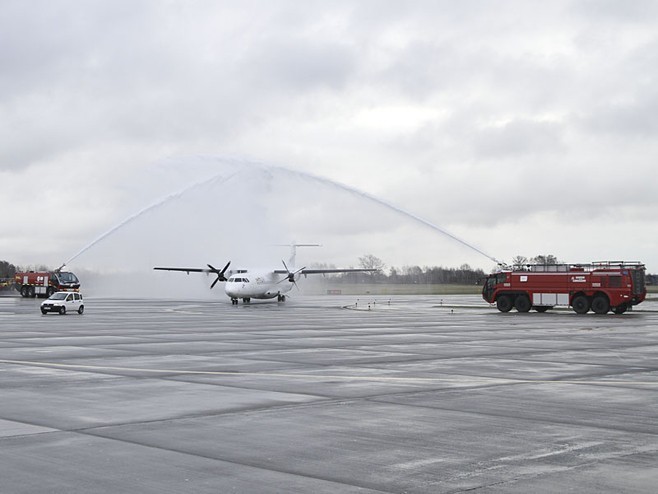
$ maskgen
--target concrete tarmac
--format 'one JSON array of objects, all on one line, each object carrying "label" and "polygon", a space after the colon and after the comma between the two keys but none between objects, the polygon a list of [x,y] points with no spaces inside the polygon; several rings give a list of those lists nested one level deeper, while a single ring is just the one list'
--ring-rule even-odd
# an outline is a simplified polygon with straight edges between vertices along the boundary
[{"label": "concrete tarmac", "polygon": [[85,315],[40,315],[39,300],[0,297],[0,493],[454,493],[655,492],[658,481],[658,302],[647,302],[625,315],[577,315],[570,311],[503,315],[476,296],[355,297],[295,295],[283,304],[262,301],[233,307],[228,299],[192,301],[87,299]]}]

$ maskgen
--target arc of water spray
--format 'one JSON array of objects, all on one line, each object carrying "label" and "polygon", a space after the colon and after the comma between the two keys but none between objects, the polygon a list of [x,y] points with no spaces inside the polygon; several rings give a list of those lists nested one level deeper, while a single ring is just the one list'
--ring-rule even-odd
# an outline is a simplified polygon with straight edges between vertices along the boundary
[{"label": "arc of water spray", "polygon": [[300,177],[303,179],[310,179],[323,184],[329,184],[340,188],[350,193],[364,197],[376,203],[391,209],[420,223],[437,231],[487,258],[497,264],[502,264],[498,260],[453,234],[421,217],[384,201],[374,196],[347,185],[315,175],[304,172],[300,172],[277,166],[269,166],[269,168]]},{"label": "arc of water spray", "polygon": [[[293,170],[280,166],[268,165],[261,162],[242,160],[234,160],[241,165],[254,165],[265,171],[278,171],[307,180],[312,180],[321,184],[335,186],[349,193],[363,197],[392,210],[440,233],[487,258],[497,264],[502,264],[498,260],[453,234],[421,217],[384,201],[374,196],[347,185],[332,180],[308,173]],[[169,195],[134,214],[98,237],[75,254],[64,263],[65,265],[71,262],[98,243],[125,225],[130,223],[146,213],[173,199],[178,198],[193,189],[205,185],[222,178],[222,174],[220,173],[204,181],[193,184],[175,193]],[[226,183],[242,171],[238,170],[224,179]]]},{"label": "arc of water spray", "polygon": [[[213,182],[222,177],[222,174],[218,174],[206,180],[191,185],[178,192],[171,194],[156,202],[140,210],[112,228],[99,236],[80,250],[65,262],[62,267],[68,264],[98,243],[115,232],[122,227],[130,223],[146,213],[160,206],[169,201],[180,197],[189,191]],[[240,172],[234,172],[224,179],[224,183],[228,181]]]}]

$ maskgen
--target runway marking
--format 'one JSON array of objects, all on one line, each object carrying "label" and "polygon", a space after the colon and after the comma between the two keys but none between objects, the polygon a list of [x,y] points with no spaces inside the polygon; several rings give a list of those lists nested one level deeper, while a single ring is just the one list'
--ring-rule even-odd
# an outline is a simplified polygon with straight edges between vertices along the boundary
[{"label": "runway marking", "polygon": [[608,385],[635,385],[658,386],[658,381],[610,381],[601,380],[597,381],[587,380],[537,380],[487,377],[466,379],[419,377],[362,376],[327,375],[254,372],[224,371],[203,371],[172,369],[156,369],[76,364],[66,364],[50,362],[44,362],[0,359],[0,363],[15,365],[33,366],[53,368],[86,370],[134,372],[168,374],[213,375],[260,377],[280,377],[287,378],[324,380],[328,379],[412,383],[431,383],[494,384],[549,384]]}]

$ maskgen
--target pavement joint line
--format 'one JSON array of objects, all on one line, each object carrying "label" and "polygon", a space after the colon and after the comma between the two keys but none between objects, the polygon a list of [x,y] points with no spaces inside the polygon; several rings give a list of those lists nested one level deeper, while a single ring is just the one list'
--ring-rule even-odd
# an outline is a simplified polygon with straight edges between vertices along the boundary
[{"label": "pavement joint line", "polygon": [[156,369],[110,366],[74,364],[17,360],[0,359],[1,364],[47,367],[52,368],[107,371],[139,372],[159,374],[216,375],[258,377],[283,377],[287,378],[323,380],[328,379],[412,383],[416,382],[461,383],[467,384],[471,383],[512,384],[565,384],[588,385],[635,385],[658,386],[658,381],[654,381],[572,380],[539,380],[504,378],[493,378],[486,377],[474,379],[456,379],[421,377],[359,376],[299,374],[227,371],[203,371],[172,369]]}]

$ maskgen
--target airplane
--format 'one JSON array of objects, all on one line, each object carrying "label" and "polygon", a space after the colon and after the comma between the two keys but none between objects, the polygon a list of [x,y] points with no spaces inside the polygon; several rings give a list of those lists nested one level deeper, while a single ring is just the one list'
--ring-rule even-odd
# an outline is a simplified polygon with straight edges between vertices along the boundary
[{"label": "airplane", "polygon": [[186,272],[189,276],[189,272],[211,273],[218,276],[209,287],[213,289],[218,282],[225,282],[225,293],[230,298],[233,305],[237,305],[240,298],[245,303],[249,303],[252,299],[270,299],[277,298],[277,302],[284,302],[287,294],[294,286],[298,288],[297,281],[302,275],[342,273],[369,272],[379,271],[375,269],[308,269],[304,267],[295,270],[296,247],[316,247],[320,244],[302,244],[292,243],[291,248],[291,255],[287,264],[282,259],[283,269],[262,270],[250,269],[240,269],[233,271],[229,271],[230,261],[220,270],[207,263],[208,268],[173,267],[154,267],[153,270]]}]

